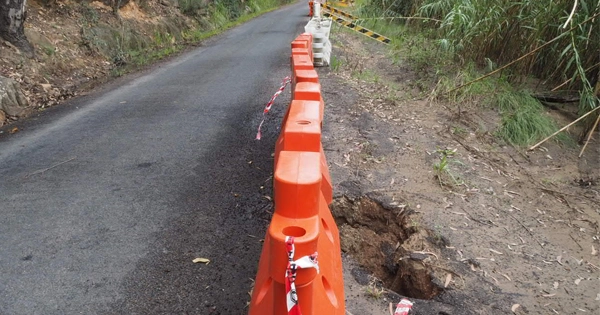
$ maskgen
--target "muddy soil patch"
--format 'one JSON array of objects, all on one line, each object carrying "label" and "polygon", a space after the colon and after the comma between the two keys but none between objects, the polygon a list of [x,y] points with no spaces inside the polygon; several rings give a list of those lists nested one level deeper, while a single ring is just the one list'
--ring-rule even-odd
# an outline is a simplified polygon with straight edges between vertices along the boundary
[{"label": "muddy soil patch", "polygon": [[366,269],[370,271],[376,278],[381,280],[385,288],[404,296],[421,299],[431,299],[443,291],[443,285],[436,276],[433,265],[438,256],[430,250],[444,244],[446,240],[411,222],[410,215],[413,211],[405,204],[396,201],[385,204],[367,196],[356,198],[344,196],[335,199],[332,205],[332,211],[340,229],[342,250],[351,255]]}]

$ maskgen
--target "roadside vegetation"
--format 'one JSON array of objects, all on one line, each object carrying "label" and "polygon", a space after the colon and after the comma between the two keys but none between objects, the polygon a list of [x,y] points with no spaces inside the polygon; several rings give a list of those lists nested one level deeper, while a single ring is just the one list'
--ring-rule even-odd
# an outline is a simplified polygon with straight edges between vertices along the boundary
[{"label": "roadside vegetation", "polygon": [[[388,47],[342,26],[333,26],[331,76],[323,76],[326,104],[330,106],[327,151],[333,183],[338,195],[332,207],[341,236],[342,250],[384,283],[383,288],[419,300],[416,305],[425,314],[438,314],[438,309],[423,310],[422,294],[413,289],[433,281],[436,289],[422,290],[428,298],[440,294],[432,301],[469,301],[453,305],[473,308],[472,313],[533,314],[567,313],[583,304],[581,312],[598,313],[598,306],[591,304],[598,292],[583,287],[571,269],[583,267],[580,273],[598,274],[599,267],[584,264],[597,260],[600,210],[598,131],[587,146],[575,146],[577,139],[587,143],[598,114],[598,63],[600,59],[598,1],[568,1],[440,0],[355,0],[354,6],[344,8],[359,18],[355,23],[392,39]],[[377,212],[348,202],[357,195],[379,202],[392,216],[397,209],[403,218],[403,226],[389,225],[399,218],[383,219],[383,227],[372,225]],[[378,292],[371,282],[363,289],[365,296],[377,301]],[[576,257],[577,261],[565,270],[563,261],[553,264],[554,257]],[[423,281],[402,281],[414,277],[422,266],[429,268]],[[555,289],[561,279],[570,279],[564,282],[565,295]],[[330,84],[339,81],[350,87],[347,91]],[[468,309],[443,310],[448,313],[467,314]],[[589,221],[589,226],[572,225],[575,220]],[[389,238],[403,229],[408,237]],[[578,119],[593,118],[578,124]],[[555,133],[570,125],[566,132]],[[361,211],[368,215],[359,220]]]},{"label": "roadside vegetation", "polygon": [[[4,36],[0,43],[0,77],[6,77],[16,84],[26,102],[18,105],[19,109],[0,110],[0,127],[22,119],[33,113],[58,104],[62,101],[86,92],[111,79],[137,70],[192,46],[200,45],[203,40],[259,15],[291,2],[292,0],[101,0],[94,1],[81,0],[26,0],[26,21],[19,37],[12,41]],[[15,22],[7,18],[0,28],[6,29]],[[20,15],[10,14],[7,10],[0,10],[7,17],[13,18]]]},{"label": "roadside vegetation", "polygon": [[[584,115],[599,106],[600,85],[599,81],[600,49],[600,2],[588,0],[561,2],[552,1],[468,0],[357,0],[352,10],[361,18],[358,23],[392,38],[392,59],[401,56],[419,73],[422,84],[430,87],[427,96],[434,100],[447,100],[455,105],[456,115],[460,119],[461,112],[481,106],[495,108],[503,117],[495,136],[517,147],[531,145],[550,135],[560,127],[546,113],[543,105],[553,106],[557,104],[578,115]],[[597,113],[583,119],[577,135],[581,143],[588,138],[598,117]],[[562,134],[554,139],[567,144],[571,138]]]},{"label": "roadside vegetation", "polygon": [[[86,2],[75,4],[77,8],[72,9],[82,10],[81,26],[82,41],[81,45],[85,47],[92,53],[98,53],[108,58],[115,66],[111,74],[118,76],[127,72],[132,68],[148,64],[180,50],[189,45],[214,35],[226,29],[244,22],[262,13],[266,12],[291,1],[287,0],[250,0],[242,2],[233,0],[179,0],[178,5],[179,11],[189,19],[185,20],[173,15],[167,16],[149,32],[140,31],[139,25],[132,23],[120,18],[118,28],[113,24],[99,18],[98,10]],[[141,9],[149,5],[149,0],[139,2]],[[119,16],[118,9],[115,14]]]}]

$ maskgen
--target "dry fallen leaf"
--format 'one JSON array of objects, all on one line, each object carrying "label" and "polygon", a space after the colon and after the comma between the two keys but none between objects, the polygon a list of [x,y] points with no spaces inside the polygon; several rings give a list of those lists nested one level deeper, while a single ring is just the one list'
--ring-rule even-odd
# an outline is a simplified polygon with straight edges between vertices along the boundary
[{"label": "dry fallen leaf", "polygon": [[503,253],[490,248],[489,250],[494,253],[499,255],[503,255]]},{"label": "dry fallen leaf", "polygon": [[193,261],[193,263],[205,263],[207,266],[210,262],[210,260],[206,258],[195,258]]},{"label": "dry fallen leaf", "polygon": [[50,84],[40,84],[44,91],[44,92],[48,93],[52,87],[52,85]]},{"label": "dry fallen leaf", "polygon": [[447,288],[450,283],[452,279],[452,274],[448,273],[445,280],[444,287]]},{"label": "dry fallen leaf", "polygon": [[520,304],[515,304],[511,307],[511,311],[514,313],[516,313],[516,311],[520,306]]},{"label": "dry fallen leaf", "polygon": [[10,129],[9,133],[12,134],[13,134],[19,131],[19,129],[17,127],[13,127],[15,128]]}]

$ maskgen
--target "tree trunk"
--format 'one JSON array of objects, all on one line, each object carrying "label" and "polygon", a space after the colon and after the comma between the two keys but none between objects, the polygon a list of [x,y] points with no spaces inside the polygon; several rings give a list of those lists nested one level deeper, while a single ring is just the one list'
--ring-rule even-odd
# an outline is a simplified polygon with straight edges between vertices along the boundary
[{"label": "tree trunk", "polygon": [[6,40],[17,47],[29,57],[32,58],[34,55],[34,49],[27,39],[24,33],[24,24],[27,16],[26,9],[26,0],[0,0],[0,37]]}]

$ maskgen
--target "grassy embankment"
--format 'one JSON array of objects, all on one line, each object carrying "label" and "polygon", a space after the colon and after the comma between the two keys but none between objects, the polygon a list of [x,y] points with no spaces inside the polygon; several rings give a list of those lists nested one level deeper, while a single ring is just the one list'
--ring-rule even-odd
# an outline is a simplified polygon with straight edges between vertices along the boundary
[{"label": "grassy embankment", "polygon": [[[134,69],[175,53],[190,45],[212,36],[264,13],[290,2],[290,0],[249,0],[242,2],[234,0],[179,0],[178,9],[183,16],[177,14],[162,16],[160,23],[151,26],[151,29],[140,29],[140,24],[118,18],[118,26],[101,20],[98,10],[85,2],[76,5],[82,6],[76,9],[82,11],[81,26],[82,45],[92,53],[104,56],[115,65],[112,72],[112,76],[119,76]],[[141,0],[138,5],[143,12],[148,9],[150,0]]]},{"label": "grassy embankment", "polygon": [[[559,129],[553,119],[548,116],[540,101],[532,96],[533,89],[549,91],[561,90],[579,95],[576,111],[581,116],[598,106],[600,47],[600,2],[589,0],[579,1],[575,9],[572,2],[488,0],[398,0],[394,1],[376,0],[357,0],[351,10],[360,17],[359,24],[377,31],[391,38],[390,57],[398,61],[403,60],[419,73],[421,84],[429,88],[426,97],[455,104],[458,112],[467,108],[481,106],[491,107],[500,113],[502,120],[495,134],[502,141],[518,146],[531,145]],[[584,124],[583,132],[579,136],[581,140],[596,119],[593,115]],[[571,138],[563,134],[555,139],[567,144]],[[344,61],[333,59],[332,68],[339,67]]]}]

